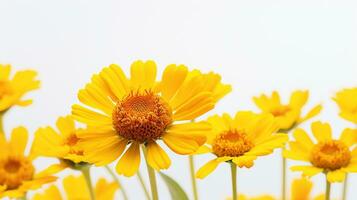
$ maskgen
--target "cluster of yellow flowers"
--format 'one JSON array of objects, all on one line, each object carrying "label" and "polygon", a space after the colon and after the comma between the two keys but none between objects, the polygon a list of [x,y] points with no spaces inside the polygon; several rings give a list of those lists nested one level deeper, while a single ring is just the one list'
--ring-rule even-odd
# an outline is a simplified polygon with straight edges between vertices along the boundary
[{"label": "cluster of yellow flowers", "polygon": [[[344,181],[347,189],[347,173],[357,172],[357,129],[346,128],[338,139],[333,139],[330,124],[317,121],[310,124],[314,139],[298,125],[318,115],[323,106],[317,105],[304,115],[302,110],[308,99],[309,91],[294,91],[288,104],[281,103],[278,92],[273,92],[271,96],[263,95],[252,98],[261,112],[239,111],[233,116],[226,114],[209,116],[206,120],[198,121],[199,117],[212,110],[219,101],[232,90],[230,85],[222,83],[220,75],[212,72],[204,73],[198,70],[189,70],[186,66],[173,64],[166,67],[159,82],[157,78],[157,67],[154,61],[136,61],[131,66],[129,79],[119,66],[114,64],[102,69],[100,73],[93,75],[90,82],[77,93],[80,104],[72,105],[72,113],[57,119],[56,128],[48,126],[37,129],[29,154],[25,153],[29,132],[23,127],[14,128],[8,141],[0,120],[0,197],[21,198],[26,199],[26,194],[31,190],[35,191],[32,200],[51,199],[113,199],[119,187],[124,199],[129,199],[123,187],[120,183],[117,175],[131,176],[138,175],[148,200],[157,200],[159,196],[156,184],[155,171],[170,168],[171,160],[161,145],[165,144],[170,149],[177,154],[188,156],[191,166],[194,200],[198,199],[195,177],[202,179],[214,171],[219,164],[226,163],[231,167],[233,200],[256,199],[276,199],[270,195],[252,198],[237,193],[236,184],[236,168],[251,168],[258,157],[268,155],[278,148],[282,148],[283,164],[282,195],[279,199],[305,200],[310,199],[312,184],[309,177],[322,173],[326,175],[326,192],[313,199],[330,199],[330,183]],[[10,65],[0,65],[0,119],[13,106],[29,106],[33,101],[21,99],[28,92],[40,87],[34,71],[19,71],[10,79]],[[334,98],[340,109],[340,117],[357,124],[357,88],[339,91]],[[291,171],[302,171],[302,179],[293,180],[290,199],[286,193],[286,159],[302,161],[308,165],[292,166]],[[112,176],[113,183],[100,178],[94,188],[91,182],[90,169],[93,165],[105,167]],[[60,189],[53,185],[59,173],[65,169],[70,169],[82,172],[81,176],[62,177],[65,196],[61,194]],[[43,171],[37,172],[32,161],[39,157],[48,157],[57,158],[58,162],[48,167]],[[151,191],[150,195],[139,173],[139,169],[142,155],[146,161]],[[210,154],[215,157],[195,172],[193,164],[194,155]],[[175,181],[164,174],[160,173],[171,181],[172,187],[177,190],[172,199],[188,199]],[[43,191],[36,191],[44,185],[53,183]],[[116,161],[115,172],[108,165]],[[294,139],[289,141],[290,132]],[[345,189],[342,198],[346,196]]]}]

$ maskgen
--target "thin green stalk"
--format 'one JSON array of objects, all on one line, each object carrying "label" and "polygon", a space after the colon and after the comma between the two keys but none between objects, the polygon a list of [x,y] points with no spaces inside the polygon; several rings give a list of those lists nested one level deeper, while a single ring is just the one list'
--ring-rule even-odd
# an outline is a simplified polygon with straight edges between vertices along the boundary
[{"label": "thin green stalk", "polygon": [[83,166],[81,169],[81,171],[86,181],[87,185],[90,195],[91,200],[95,200],[95,196],[91,182],[90,170],[90,166]]},{"label": "thin green stalk", "polygon": [[232,194],[233,200],[238,200],[237,189],[237,168],[235,164],[236,163],[230,163],[231,167],[231,172],[232,188]]},{"label": "thin green stalk", "polygon": [[326,187],[325,196],[325,200],[330,200],[331,185],[331,184],[327,179],[327,174],[326,177]]},{"label": "thin green stalk", "polygon": [[159,199],[158,194],[156,179],[155,172],[153,168],[148,164],[147,159],[147,155],[146,148],[143,146],[144,147],[143,150],[145,157],[148,173],[149,178],[150,182],[151,191],[152,195],[152,200],[157,200]]},{"label": "thin green stalk", "polygon": [[342,199],[342,200],[346,200],[348,188],[348,175],[347,173],[343,184]]},{"label": "thin green stalk", "polygon": [[196,180],[195,176],[195,172],[194,159],[193,155],[190,155],[188,156],[189,160],[190,173],[192,186],[193,192],[194,200],[198,200],[198,193]]},{"label": "thin green stalk", "polygon": [[148,190],[141,174],[139,170],[137,173],[137,176],[141,185],[143,190],[144,190],[145,195],[147,199],[148,200],[152,199],[151,198]]},{"label": "thin green stalk", "polygon": [[[286,158],[283,156],[283,152],[282,154],[282,194],[281,194],[282,196],[282,200],[286,200],[286,184],[287,180],[285,179],[287,179],[286,174],[287,172],[286,171],[287,165],[286,167],[287,163]],[[284,151],[284,147],[282,150],[282,152]]]},{"label": "thin green stalk", "polygon": [[111,169],[110,167],[106,165],[105,168],[107,171],[111,176],[115,182],[119,185],[120,189],[121,192],[124,200],[128,200],[128,197],[126,191],[124,187],[121,183],[119,179],[116,175]]}]

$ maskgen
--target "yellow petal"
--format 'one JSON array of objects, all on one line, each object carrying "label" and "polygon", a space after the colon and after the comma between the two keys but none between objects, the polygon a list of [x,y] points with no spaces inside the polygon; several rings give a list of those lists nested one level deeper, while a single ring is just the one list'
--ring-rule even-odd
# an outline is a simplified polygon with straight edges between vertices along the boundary
[{"label": "yellow petal", "polygon": [[115,192],[119,189],[119,185],[118,184],[114,182],[110,183],[108,182],[103,178],[102,178],[98,180],[95,187],[95,194],[96,200],[110,200],[114,199]]},{"label": "yellow petal", "polygon": [[300,108],[305,105],[306,102],[308,98],[309,94],[309,92],[307,91],[294,91],[291,96],[289,105],[294,108]]},{"label": "yellow petal", "polygon": [[114,103],[111,99],[107,94],[104,93],[106,92],[94,84],[90,83],[86,85],[85,89],[81,89],[78,93],[78,99],[84,104],[90,107],[92,107],[100,110],[109,115],[111,115],[112,111],[114,107]]},{"label": "yellow petal", "polygon": [[99,75],[105,82],[109,87],[111,91],[116,97],[117,99],[121,99],[123,96],[127,95],[130,91],[130,84],[127,78],[122,70],[120,66],[113,64],[108,67],[104,68],[100,73]]},{"label": "yellow petal", "polygon": [[150,142],[146,145],[147,151],[147,158],[146,158],[149,165],[156,170],[167,169],[170,167],[171,163],[170,159],[163,149],[155,142],[153,141],[154,142]]},{"label": "yellow petal", "polygon": [[322,105],[318,105],[316,106],[309,111],[305,116],[300,119],[298,123],[301,123],[310,119],[314,117],[320,113],[322,109]]},{"label": "yellow petal", "polygon": [[61,196],[60,192],[56,186],[53,185],[51,186],[45,190],[42,194],[38,193],[37,193],[33,196],[32,200],[50,200],[48,199],[55,200],[62,200],[62,196]]},{"label": "yellow petal", "polygon": [[191,139],[197,142],[199,146],[203,145],[206,141],[206,133],[211,130],[211,125],[205,122],[188,122],[190,123],[176,124],[171,126],[167,129],[166,134],[175,134],[186,138]]},{"label": "yellow petal", "polygon": [[163,136],[163,140],[166,145],[173,151],[178,154],[185,155],[191,154],[197,151],[201,145],[199,145],[194,139],[193,141],[193,137],[188,136],[180,134],[178,134],[168,133]]},{"label": "yellow petal", "polygon": [[[197,110],[199,110],[207,105],[209,105],[213,104],[214,100],[211,92],[203,92],[194,96],[180,106],[176,108],[176,110],[173,116],[174,120],[191,120],[196,118],[202,114],[202,112],[197,112]],[[192,113],[194,113],[197,115],[192,115]]]},{"label": "yellow petal", "polygon": [[346,175],[346,174],[347,173],[342,170],[337,170],[333,171],[329,171],[327,174],[327,180],[332,183],[333,182],[341,182],[345,179]]},{"label": "yellow petal", "polygon": [[310,198],[310,194],[312,189],[313,183],[309,180],[306,178],[303,178],[299,179],[295,179],[292,183],[291,196],[291,200],[309,200]]},{"label": "yellow petal", "polygon": [[128,177],[132,176],[137,173],[138,169],[140,165],[140,148],[139,143],[135,143],[134,141],[128,149],[120,159],[116,167],[116,170],[118,173]]},{"label": "yellow petal", "polygon": [[39,178],[46,177],[53,175],[62,171],[68,167],[69,167],[66,163],[62,162],[58,164],[54,164],[50,166],[44,170],[40,172],[35,175],[35,178]]},{"label": "yellow petal", "polygon": [[104,115],[86,108],[80,105],[79,105],[76,104],[72,106],[72,111],[73,117],[77,120],[86,124],[89,126],[112,126],[112,122],[111,117]]},{"label": "yellow petal", "polygon": [[3,81],[8,80],[10,75],[11,67],[11,65],[4,65],[0,64],[0,80]]},{"label": "yellow petal", "polygon": [[133,86],[137,89],[143,89],[143,90],[147,89],[152,88],[155,82],[156,76],[156,66],[155,62],[150,60],[145,62],[145,63],[139,60],[132,63],[131,68],[131,82]]},{"label": "yellow petal", "polygon": [[198,170],[196,174],[196,178],[202,179],[209,175],[211,173],[215,170],[219,163],[227,161],[233,158],[217,159],[217,158],[210,161],[203,166]]},{"label": "yellow petal", "polygon": [[265,140],[257,144],[248,152],[244,155],[249,155],[254,156],[252,155],[259,156],[267,155],[271,153],[272,153],[274,149],[281,147],[283,147],[288,139],[288,135],[286,134],[274,134]]},{"label": "yellow petal", "polygon": [[63,144],[63,138],[58,134],[50,127],[45,127],[47,128],[42,128],[38,129],[35,133],[35,138],[32,147],[32,153],[35,155],[47,156],[52,157],[62,157],[66,155],[69,151],[70,150],[68,146],[64,145]]},{"label": "yellow petal", "polygon": [[301,171],[303,174],[303,176],[307,176],[310,177],[322,172],[323,172],[323,169],[321,169],[316,167],[310,166],[294,166],[290,168],[293,171]]},{"label": "yellow petal", "polygon": [[177,91],[183,83],[186,78],[188,71],[187,67],[183,65],[176,65],[172,64],[168,66],[164,70],[161,82],[159,86],[161,92],[164,99],[169,102],[174,95],[175,95]]},{"label": "yellow petal", "polygon": [[349,147],[355,144],[356,144],[357,140],[357,130],[355,129],[345,128],[347,129],[344,129],[340,137],[340,139],[343,143]]},{"label": "yellow petal", "polygon": [[313,134],[315,137],[319,142],[324,141],[332,139],[331,138],[332,133],[330,125],[327,123],[323,123],[319,121],[315,122],[314,121],[311,125],[311,127]]},{"label": "yellow petal", "polygon": [[24,151],[26,147],[28,138],[28,131],[23,127],[21,126],[14,129],[13,130],[11,136],[11,141],[10,139],[11,147],[13,148],[12,150],[19,155],[24,155]]},{"label": "yellow petal", "polygon": [[65,137],[67,137],[75,131],[75,123],[72,117],[71,116],[68,116],[64,117],[59,117],[56,123],[57,128],[60,130],[61,134]]},{"label": "yellow petal", "polygon": [[308,150],[312,148],[314,145],[314,144],[308,135],[303,129],[297,128],[293,133],[293,135],[296,141],[300,143],[298,144],[301,144],[304,148]]},{"label": "yellow petal", "polygon": [[66,190],[66,195],[68,200],[90,199],[89,190],[86,184],[85,180],[83,176],[77,176],[70,175],[63,179],[63,184],[65,192]]},{"label": "yellow petal", "polygon": [[243,167],[250,168],[254,165],[254,160],[258,157],[256,156],[243,155],[243,156],[236,157],[232,160],[237,166],[241,168]]}]

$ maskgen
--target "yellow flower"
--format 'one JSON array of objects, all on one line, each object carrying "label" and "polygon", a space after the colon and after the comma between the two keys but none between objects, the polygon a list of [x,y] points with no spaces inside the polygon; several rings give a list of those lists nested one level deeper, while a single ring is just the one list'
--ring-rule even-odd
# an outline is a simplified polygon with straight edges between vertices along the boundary
[{"label": "yellow flower", "polygon": [[274,134],[279,128],[274,117],[270,114],[255,114],[251,112],[238,112],[233,120],[228,114],[224,114],[221,116],[216,115],[208,118],[207,120],[212,126],[213,130],[207,134],[208,151],[213,153],[217,158],[210,161],[199,170],[196,174],[196,178],[203,178],[210,174],[221,162],[231,161],[240,167],[245,167],[249,168],[253,166],[255,160],[259,156],[263,156],[272,153],[275,148],[282,147],[288,139],[287,134]]},{"label": "yellow flower", "polygon": [[[265,195],[254,197],[249,197],[243,194],[239,194],[241,195],[238,195],[238,199],[241,200],[275,200],[275,198],[269,195]],[[233,198],[229,197],[231,198],[227,198],[226,200],[233,200]]]},{"label": "yellow flower", "polygon": [[27,130],[23,127],[18,127],[13,130],[11,135],[11,139],[8,143],[5,139],[0,138],[0,197],[8,196],[9,197],[21,197],[29,190],[37,189],[43,185],[43,184],[51,182],[57,179],[42,172],[42,176],[35,175],[35,169],[32,163],[33,159],[35,158],[33,154],[27,156],[23,154],[27,145],[28,134]]},{"label": "yellow flower", "polygon": [[32,90],[39,88],[40,82],[37,80],[35,80],[37,73],[31,70],[19,71],[16,73],[12,79],[10,79],[10,75],[11,67],[10,65],[0,65],[0,113],[5,111],[14,105],[26,106],[32,103],[32,100],[25,100],[21,99],[26,93]]},{"label": "yellow flower", "polygon": [[354,123],[357,124],[357,88],[351,88],[349,89],[345,89],[337,93],[335,97],[333,98],[334,100],[338,105],[340,109],[340,116],[345,119]]},{"label": "yellow flower", "polygon": [[[311,199],[310,196],[313,185],[313,184],[309,179],[305,178],[300,178],[302,179],[297,179],[293,180],[291,190],[291,200],[309,200]],[[325,199],[325,195],[321,194],[313,198],[315,200],[323,200]]]},{"label": "yellow flower", "polygon": [[[118,65],[111,65],[92,77],[92,81],[83,89],[79,91],[78,98],[85,106],[75,104],[72,108],[72,113],[75,119],[88,125],[88,129],[80,135],[81,139],[80,146],[83,147],[86,160],[99,166],[107,164],[112,162],[121,156],[116,168],[117,172],[126,176],[131,176],[136,173],[140,164],[140,145],[145,144],[147,153],[147,162],[153,168],[159,170],[168,168],[171,162],[164,150],[157,144],[157,140],[161,140],[172,150],[176,153],[185,155],[195,152],[206,140],[204,132],[211,128],[205,123],[200,122],[196,123],[186,121],[195,119],[213,108],[218,100],[230,91],[231,87],[220,82],[220,76],[213,73],[203,74],[197,70],[189,71],[184,65],[169,65],[164,71],[161,81],[156,82],[156,64],[152,61],[135,61],[131,67],[131,76],[129,80]],[[123,153],[128,144],[129,148]],[[182,120],[180,124],[174,123]]]},{"label": "yellow flower", "polygon": [[352,146],[356,143],[357,131],[352,129],[345,129],[338,140],[332,139],[331,127],[328,123],[314,122],[311,126],[312,132],[317,141],[314,143],[303,129],[296,129],[293,134],[295,141],[289,142],[290,149],[283,152],[285,157],[295,160],[308,162],[312,165],[306,166],[295,166],[291,168],[294,171],[301,171],[304,176],[308,176],[310,177],[322,172],[326,173],[329,182],[340,182],[344,180],[346,173],[353,172],[357,172],[357,148],[351,149]]},{"label": "yellow flower", "polygon": [[253,99],[256,105],[265,113],[270,113],[276,117],[278,121],[280,127],[280,131],[288,131],[290,130],[299,124],[317,115],[322,109],[321,105],[319,105],[310,110],[306,116],[302,117],[301,115],[301,111],[303,107],[306,103],[309,95],[308,91],[296,91],[291,94],[290,100],[288,104],[282,104],[278,92],[274,91],[270,97],[263,94],[259,97],[254,97]]},{"label": "yellow flower", "polygon": [[[69,176],[63,179],[63,185],[65,193],[65,198],[61,195],[60,191],[56,186],[52,185],[41,194],[35,194],[32,200],[50,200],[48,199],[57,200],[67,199],[70,200],[86,200],[90,199],[90,194],[87,185],[83,176]],[[106,179],[100,178],[96,184],[94,194],[95,192],[95,200],[107,200],[114,199],[115,192],[119,189],[118,184],[114,183],[110,183],[105,180]]]},{"label": "yellow flower", "polygon": [[51,127],[47,127],[38,129],[35,134],[35,138],[33,144],[33,153],[42,156],[55,157],[61,160],[61,164],[56,164],[50,167],[54,173],[63,169],[67,167],[72,167],[79,163],[84,161],[83,151],[78,145],[79,140],[78,133],[81,129],[76,129],[74,120],[71,115],[64,117],[59,117],[56,123],[57,129],[60,131],[58,132]]}]

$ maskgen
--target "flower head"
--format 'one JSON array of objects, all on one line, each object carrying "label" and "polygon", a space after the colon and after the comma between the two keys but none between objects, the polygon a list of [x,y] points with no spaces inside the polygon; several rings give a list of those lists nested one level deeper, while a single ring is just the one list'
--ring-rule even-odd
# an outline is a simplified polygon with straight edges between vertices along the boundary
[{"label": "flower head", "polygon": [[251,112],[238,112],[234,118],[231,118],[228,114],[224,114],[221,116],[216,115],[208,118],[207,122],[211,124],[213,130],[207,134],[207,142],[206,151],[214,154],[216,158],[210,161],[199,170],[196,175],[199,178],[204,178],[209,174],[217,167],[219,163],[230,161],[241,167],[245,167],[249,168],[253,166],[254,162],[259,156],[263,156],[272,153],[275,148],[282,147],[288,139],[287,134],[273,134],[280,128],[271,114],[255,114]]},{"label": "flower head", "polygon": [[278,121],[280,127],[280,131],[289,131],[297,125],[317,115],[320,111],[322,107],[319,105],[310,110],[306,116],[302,117],[301,112],[303,107],[306,103],[309,95],[308,91],[296,91],[291,94],[290,100],[288,104],[282,104],[278,92],[274,91],[270,97],[263,94],[259,97],[254,97],[253,99],[256,105],[261,109],[263,113],[270,113],[276,117]]},{"label": "flower head", "polygon": [[14,105],[26,106],[32,103],[32,100],[23,100],[22,97],[28,92],[39,88],[40,83],[38,80],[34,80],[37,74],[35,71],[30,70],[18,71],[11,80],[10,77],[11,65],[0,65],[0,113],[5,111]]},{"label": "flower head", "polygon": [[51,127],[40,128],[36,131],[34,140],[33,145],[33,153],[40,156],[43,156],[59,158],[61,162],[60,164],[56,164],[50,167],[55,171],[59,171],[68,167],[76,168],[77,165],[84,164],[84,159],[83,150],[78,146],[79,138],[78,133],[82,129],[76,128],[74,119],[70,116],[66,116],[64,117],[59,117],[56,124],[58,131],[57,131]]},{"label": "flower head", "polygon": [[42,173],[42,175],[35,175],[35,168],[32,162],[35,157],[31,154],[27,156],[24,153],[27,143],[28,134],[27,130],[23,127],[18,127],[13,130],[11,136],[11,140],[8,142],[1,138],[0,139],[0,147],[1,145],[0,154],[0,197],[8,196],[9,197],[21,197],[29,190],[37,189],[42,185],[56,180],[56,178],[48,175],[46,173]]},{"label": "flower head", "polygon": [[[63,179],[63,185],[65,193],[65,197],[62,196],[60,190],[56,186],[52,185],[41,194],[39,193],[35,194],[32,200],[44,200],[53,199],[60,200],[64,199],[73,200],[83,200],[90,199],[90,194],[87,185],[83,176],[69,176]],[[113,182],[112,183],[108,182],[103,178],[100,178],[96,184],[94,194],[95,192],[95,200],[113,200],[114,198],[115,192],[119,189],[119,185]]]},{"label": "flower head", "polygon": [[310,163],[310,166],[295,166],[291,168],[294,171],[302,171],[304,176],[312,176],[322,172],[326,173],[329,182],[340,182],[344,180],[346,173],[357,172],[357,148],[351,149],[353,145],[357,142],[357,130],[349,129],[345,129],[338,140],[332,138],[332,133],[330,125],[326,123],[314,122],[311,126],[312,132],[317,141],[313,142],[304,130],[300,129],[296,129],[293,134],[295,141],[289,142],[289,150],[284,151],[284,157],[295,160],[304,161]]},{"label": "flower head", "polygon": [[325,195],[323,194],[317,196],[313,198],[310,198],[313,185],[313,184],[309,179],[305,178],[299,178],[301,179],[297,179],[293,180],[291,188],[291,200],[311,200],[309,199],[318,200],[323,200],[325,199]]},{"label": "flower head", "polygon": [[200,122],[196,123],[187,121],[192,120],[213,109],[217,101],[231,90],[230,86],[221,83],[219,75],[213,73],[203,74],[199,70],[188,71],[187,67],[182,65],[170,65],[164,70],[161,81],[156,81],[156,64],[152,61],[135,61],[131,67],[131,76],[129,80],[120,67],[116,65],[111,65],[92,77],[92,81],[83,89],[79,91],[78,98],[85,106],[77,104],[72,107],[72,113],[75,119],[86,124],[88,128],[80,134],[81,141],[79,146],[83,147],[86,160],[97,165],[105,165],[121,157],[116,167],[117,172],[126,176],[132,176],[137,172],[140,162],[140,146],[146,146],[148,164],[156,170],[169,168],[171,162],[164,150],[156,142],[161,139],[170,149],[179,154],[189,154],[195,152],[206,140],[204,132],[210,129],[209,124]]},{"label": "flower head", "polygon": [[357,88],[348,88],[350,89],[345,89],[341,91],[339,91],[333,99],[338,105],[340,109],[340,116],[345,119],[354,123],[357,124]]}]

